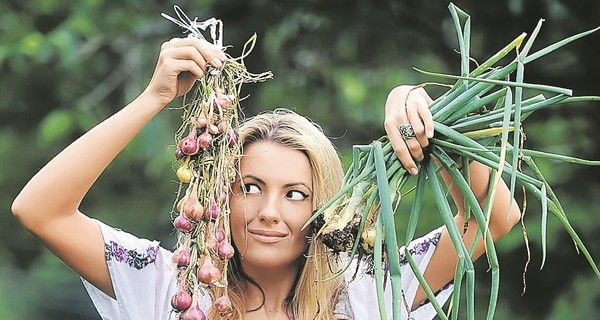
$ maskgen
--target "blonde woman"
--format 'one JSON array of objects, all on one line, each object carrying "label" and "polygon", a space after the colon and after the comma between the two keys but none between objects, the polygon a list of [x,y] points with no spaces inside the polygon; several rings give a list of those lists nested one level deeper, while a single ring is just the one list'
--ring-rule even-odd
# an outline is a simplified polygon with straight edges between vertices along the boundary
[{"label": "blonde woman", "polygon": [[[241,126],[241,136],[244,152],[239,164],[240,175],[231,188],[231,230],[235,253],[229,273],[229,292],[236,319],[378,319],[373,278],[363,273],[353,280],[350,275],[331,281],[321,281],[336,271],[335,261],[326,261],[325,246],[312,236],[311,230],[300,230],[315,208],[337,192],[342,181],[342,167],[336,150],[317,125],[291,111],[277,110],[255,116]],[[176,290],[175,269],[171,252],[154,241],[145,240],[106,225],[80,212],[78,206],[95,181],[117,155],[153,117],[174,99],[190,90],[196,78],[202,77],[207,64],[220,68],[225,58],[220,49],[206,42],[193,38],[171,40],[163,44],[153,76],[147,88],[130,104],[89,131],[62,151],[32,178],[14,201],[12,211],[17,218],[52,251],[84,279],[84,283],[102,319],[175,319],[170,300]],[[430,100],[424,91],[402,86],[391,91],[386,104],[385,127],[398,157],[406,168],[414,174],[434,129],[428,107]],[[457,256],[445,228],[441,227],[410,243],[418,250],[414,257],[441,304],[445,302],[450,292]],[[502,182],[496,194],[490,225],[494,240],[507,233],[519,217],[518,209]],[[403,285],[408,307],[403,317],[417,319],[432,319],[435,313],[411,271],[406,266],[403,270]],[[484,201],[490,172],[483,166],[473,162],[471,173],[473,191]],[[210,319],[219,319],[217,312],[210,311],[211,299],[205,294],[199,303]],[[468,246],[475,240],[477,223],[471,223],[463,238]],[[458,209],[455,222],[462,228],[464,224],[460,195],[453,192]],[[414,136],[403,136],[398,127],[412,125]],[[474,260],[485,252],[481,240],[472,255]]]}]

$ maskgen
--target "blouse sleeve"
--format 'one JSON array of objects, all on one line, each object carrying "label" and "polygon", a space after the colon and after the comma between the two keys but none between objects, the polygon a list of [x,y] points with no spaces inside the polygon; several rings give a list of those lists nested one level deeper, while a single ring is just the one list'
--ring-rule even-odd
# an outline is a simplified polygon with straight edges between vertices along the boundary
[{"label": "blouse sleeve", "polygon": [[[346,273],[345,277],[348,289],[348,296],[355,319],[380,319],[377,307],[377,296],[374,278],[367,272],[363,263],[355,277],[356,264],[357,262],[355,258],[353,263]],[[414,310],[410,311],[408,306],[412,306],[417,290],[419,287],[419,283],[404,254],[406,248],[403,246],[400,250],[400,261],[402,281],[401,285],[404,296],[401,319],[414,320],[424,320],[433,319],[437,314],[431,302],[427,302],[421,305]],[[422,237],[414,240],[408,245],[408,249],[418,268],[422,275],[429,263],[441,235],[442,226]],[[436,293],[437,302],[442,305],[446,302],[452,291],[453,287],[451,282]],[[391,286],[388,278],[384,291],[385,302],[388,316],[391,316],[392,299]]]},{"label": "blouse sleeve", "polygon": [[120,320],[141,319],[170,319],[172,315],[170,301],[170,297],[174,294],[176,287],[175,274],[175,266],[171,258],[173,253],[159,246],[159,242],[138,238],[128,233],[112,228],[101,222],[97,221],[101,229],[105,244],[105,256],[116,298],[111,298],[84,279],[82,280],[87,291],[102,319]]}]

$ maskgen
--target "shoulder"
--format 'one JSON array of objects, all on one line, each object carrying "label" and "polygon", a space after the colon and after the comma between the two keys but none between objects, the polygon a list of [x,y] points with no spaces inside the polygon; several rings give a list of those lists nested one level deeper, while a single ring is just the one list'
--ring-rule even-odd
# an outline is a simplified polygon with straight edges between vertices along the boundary
[{"label": "shoulder", "polygon": [[111,227],[102,222],[96,220],[100,227],[104,238],[106,263],[108,267],[115,294],[115,299],[110,298],[91,285],[84,281],[87,290],[101,316],[112,319],[112,315],[121,315],[117,319],[163,319],[171,313],[170,299],[176,290],[176,265],[172,260],[172,252],[159,246],[161,242],[140,238],[122,230]]}]

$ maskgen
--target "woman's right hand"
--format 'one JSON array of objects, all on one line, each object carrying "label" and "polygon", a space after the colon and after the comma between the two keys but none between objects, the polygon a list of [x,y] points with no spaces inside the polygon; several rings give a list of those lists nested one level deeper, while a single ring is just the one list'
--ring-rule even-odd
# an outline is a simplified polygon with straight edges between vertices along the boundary
[{"label": "woman's right hand", "polygon": [[205,40],[194,37],[188,37],[186,38],[174,38],[162,44],[157,63],[152,77],[149,84],[143,94],[150,95],[159,101],[163,107],[169,103],[174,99],[188,92],[193,86],[195,81],[203,76],[206,71],[207,64],[219,69],[227,58],[222,49],[212,44]]},{"label": "woman's right hand", "polygon": [[174,99],[190,90],[196,80],[204,75],[208,64],[216,68],[221,67],[226,55],[220,49],[204,40],[194,38],[171,39],[162,45],[160,53],[152,79],[142,94],[120,110],[88,131],[58,154],[31,179],[16,198],[12,206],[13,213],[25,227],[39,238],[64,262],[84,278],[110,296],[115,297],[110,275],[105,261],[104,240],[97,223],[79,211],[79,206],[85,196],[94,183],[110,163],[158,112]]}]

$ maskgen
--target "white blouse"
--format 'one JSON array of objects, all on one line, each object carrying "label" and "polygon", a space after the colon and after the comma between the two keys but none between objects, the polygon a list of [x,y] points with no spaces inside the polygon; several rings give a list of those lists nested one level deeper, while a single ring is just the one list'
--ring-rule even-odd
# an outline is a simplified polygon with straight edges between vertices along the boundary
[{"label": "white blouse", "polygon": [[[161,247],[159,242],[138,238],[128,233],[111,227],[97,220],[105,241],[105,256],[116,298],[111,298],[84,279],[82,280],[87,291],[102,319],[119,320],[138,320],[142,319],[171,320],[177,319],[170,302],[177,289],[176,278],[176,265],[172,260],[172,252]],[[345,272],[346,290],[341,293],[335,312],[337,319],[379,320],[376,291],[374,278],[366,273],[362,263],[357,276],[353,279],[356,269],[354,260],[353,265]],[[425,270],[437,245],[441,232],[441,227],[409,243],[409,249],[422,274]],[[403,255],[404,247],[400,251],[402,285],[407,305],[412,306],[419,283]],[[409,313],[403,308],[402,319],[419,320],[433,319],[436,313],[431,303],[427,302]],[[441,306],[446,302],[452,291],[453,285],[449,284],[435,295]],[[384,290],[387,313],[391,318],[391,287],[389,279]],[[201,309],[206,312],[212,304],[209,294],[203,294],[198,302]]]}]

